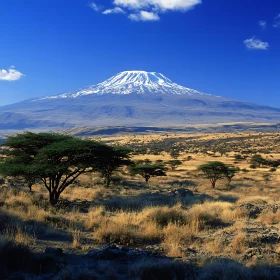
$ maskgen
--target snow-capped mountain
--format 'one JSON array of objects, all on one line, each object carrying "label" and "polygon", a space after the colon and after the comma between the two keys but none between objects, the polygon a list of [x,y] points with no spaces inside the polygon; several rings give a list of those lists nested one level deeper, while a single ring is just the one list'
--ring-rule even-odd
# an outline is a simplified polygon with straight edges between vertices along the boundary
[{"label": "snow-capped mountain", "polygon": [[170,126],[185,125],[196,123],[255,122],[279,122],[280,116],[280,109],[244,102],[203,93],[177,84],[159,73],[140,71],[126,71],[118,74],[101,83],[79,90],[62,94],[38,98],[0,107],[0,130],[13,129],[48,128],[46,129],[94,126]]},{"label": "snow-capped mountain", "polygon": [[99,84],[90,86],[80,90],[66,93],[59,95],[44,97],[40,99],[65,98],[74,98],[82,96],[94,94],[98,95],[109,94],[186,94],[188,95],[203,94],[195,90],[185,87],[179,85],[173,82],[162,74],[161,73],[141,71],[125,71],[118,74]]}]

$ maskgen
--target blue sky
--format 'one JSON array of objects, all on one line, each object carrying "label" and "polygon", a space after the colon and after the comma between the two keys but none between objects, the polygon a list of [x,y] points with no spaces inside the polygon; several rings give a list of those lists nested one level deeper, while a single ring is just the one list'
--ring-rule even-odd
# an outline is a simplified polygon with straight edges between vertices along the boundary
[{"label": "blue sky", "polygon": [[142,70],[160,72],[177,83],[207,93],[274,106],[280,108],[280,0],[274,0],[93,0],[14,0],[12,1],[0,1],[0,106],[30,98],[61,93],[98,83],[121,71],[128,70]]}]

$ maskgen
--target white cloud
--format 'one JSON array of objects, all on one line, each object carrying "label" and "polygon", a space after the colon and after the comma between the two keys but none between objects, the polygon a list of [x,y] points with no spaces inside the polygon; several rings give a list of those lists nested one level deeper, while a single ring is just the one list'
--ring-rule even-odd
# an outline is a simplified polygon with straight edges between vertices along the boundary
[{"label": "white cloud", "polygon": [[23,74],[15,69],[14,66],[12,66],[7,70],[3,69],[1,70],[0,68],[0,80],[9,81],[13,81],[18,80],[23,76],[24,76]]},{"label": "white cloud", "polygon": [[202,0],[111,0],[113,4],[113,8],[109,8],[104,10],[102,7],[93,2],[89,6],[96,11],[102,11],[102,14],[106,15],[111,14],[129,14],[128,18],[135,21],[156,21],[160,20],[160,14],[169,11],[176,11],[185,12],[193,8],[197,5],[202,3]]},{"label": "white cloud", "polygon": [[97,12],[101,10],[101,7],[96,4],[93,2],[88,5],[95,11],[97,11]]},{"label": "white cloud", "polygon": [[273,27],[278,28],[280,28],[280,14],[278,15],[274,18],[274,22]]},{"label": "white cloud", "polygon": [[131,14],[128,16],[131,20],[136,21],[158,21],[160,20],[160,16],[159,18],[158,14],[151,12],[143,11],[138,12],[140,13]]},{"label": "white cloud", "polygon": [[112,9],[108,9],[102,12],[104,14],[122,14],[126,13],[123,9],[119,7],[116,7]]},{"label": "white cloud", "polygon": [[267,22],[265,21],[259,21],[259,25],[262,29],[266,29],[267,25]]},{"label": "white cloud", "polygon": [[264,50],[268,50],[269,46],[269,43],[262,41],[253,36],[253,37],[244,41],[245,46],[249,49]]},{"label": "white cloud", "polygon": [[159,10],[164,11],[171,10],[186,11],[192,8],[197,5],[202,3],[202,0],[114,0],[114,4],[117,6],[121,6],[137,10],[135,9],[149,8],[155,10]]}]

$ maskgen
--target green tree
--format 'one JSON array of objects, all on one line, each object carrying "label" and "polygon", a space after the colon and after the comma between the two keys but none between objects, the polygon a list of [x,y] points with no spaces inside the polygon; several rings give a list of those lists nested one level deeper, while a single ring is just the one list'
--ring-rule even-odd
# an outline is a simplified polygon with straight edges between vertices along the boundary
[{"label": "green tree", "polygon": [[255,155],[253,156],[252,157],[250,161],[251,166],[254,167],[261,167],[263,165],[267,165],[268,163],[269,162],[260,155]]},{"label": "green tree", "polygon": [[10,136],[2,145],[3,149],[1,151],[2,154],[7,157],[0,165],[0,174],[6,177],[13,177],[24,180],[31,192],[33,185],[39,177],[37,168],[33,164],[35,158],[39,152],[42,148],[53,143],[66,140],[71,138],[70,136],[55,134],[45,133],[41,133],[37,134],[29,132],[24,133],[15,135],[16,136]]},{"label": "green tree", "polygon": [[223,163],[219,161],[215,161],[204,164],[203,164],[198,167],[198,171],[202,171],[205,177],[205,178],[209,179],[213,188],[215,188],[217,180],[221,179],[221,178],[225,177],[225,173],[228,167]]},{"label": "green tree", "polygon": [[167,162],[166,163],[170,165],[172,170],[174,171],[179,165],[182,165],[182,161],[178,160],[174,159],[176,160],[170,160]]},{"label": "green tree", "polygon": [[271,175],[266,173],[267,174],[263,174],[263,176],[262,176],[266,184],[268,184],[268,183],[271,179]]},{"label": "green tree", "polygon": [[240,170],[238,167],[226,166],[224,173],[225,176],[228,181],[229,186],[230,185],[233,178]]},{"label": "green tree", "polygon": [[176,148],[172,148],[170,152],[170,156],[175,159],[177,159],[179,157],[180,153]]},{"label": "green tree", "polygon": [[244,157],[240,154],[235,154],[234,156],[235,160],[240,161],[244,159]]},{"label": "green tree", "polygon": [[137,160],[136,164],[137,163],[139,165],[148,165],[152,164],[152,161],[151,160],[146,158],[147,159],[142,160],[144,159]]},{"label": "green tree", "polygon": [[130,167],[130,171],[132,175],[138,174],[142,176],[145,180],[146,183],[148,183],[150,178],[153,177],[162,176],[166,176],[165,170],[166,172],[166,168],[164,165],[160,164],[150,164],[148,165],[133,165]]},{"label": "green tree", "polygon": [[100,160],[96,163],[94,167],[96,171],[100,172],[104,180],[104,185],[109,188],[112,178],[113,172],[115,171],[122,166],[127,166],[131,164],[132,163],[129,157],[130,150],[126,148],[122,147],[114,147],[104,146],[103,145],[102,150],[103,157],[99,159]]},{"label": "green tree", "polygon": [[28,132],[11,137],[3,144],[8,148],[8,156],[6,160],[0,164],[0,173],[9,176],[21,176],[28,181],[30,174],[36,179],[41,180],[49,193],[49,200],[52,205],[56,205],[62,192],[82,174],[88,170],[91,166],[97,166],[101,159],[106,145],[87,140],[83,140],[69,136],[49,133],[39,133],[37,134]]}]

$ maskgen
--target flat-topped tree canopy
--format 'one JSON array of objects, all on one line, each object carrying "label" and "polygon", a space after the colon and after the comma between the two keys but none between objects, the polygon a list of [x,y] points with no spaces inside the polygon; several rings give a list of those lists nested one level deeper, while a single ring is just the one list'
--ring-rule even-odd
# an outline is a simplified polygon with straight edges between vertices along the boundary
[{"label": "flat-topped tree canopy", "polygon": [[53,205],[57,204],[61,193],[81,175],[89,169],[96,169],[101,160],[111,148],[104,144],[97,142],[88,140],[84,140],[70,136],[50,133],[33,133],[29,132],[10,137],[3,145],[8,148],[6,149],[8,157],[0,164],[0,173],[6,176],[16,176],[23,177],[29,185],[37,180],[41,180],[48,191],[50,203]]},{"label": "flat-topped tree canopy", "polygon": [[139,164],[141,165],[132,165],[130,168],[130,170],[131,174],[135,175],[136,174],[140,175],[144,178],[146,183],[148,183],[149,179],[152,177],[162,176],[166,176],[165,170],[166,172],[167,168],[162,164],[147,164],[143,165]]}]

